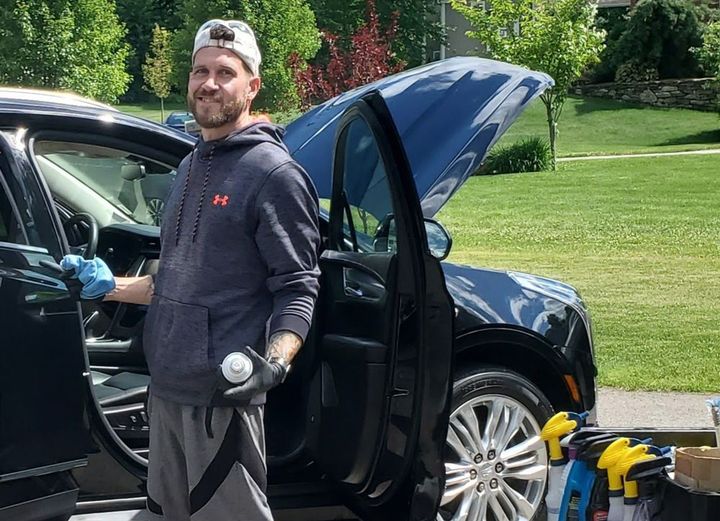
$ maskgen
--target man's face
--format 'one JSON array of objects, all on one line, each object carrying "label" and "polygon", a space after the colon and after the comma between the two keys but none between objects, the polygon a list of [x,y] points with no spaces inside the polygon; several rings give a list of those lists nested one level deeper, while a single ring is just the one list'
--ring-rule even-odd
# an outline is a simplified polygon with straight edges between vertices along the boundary
[{"label": "man's face", "polygon": [[230,50],[214,47],[207,47],[199,50],[195,57],[188,84],[188,106],[201,128],[217,128],[236,122],[244,112],[249,111],[249,105],[260,87],[260,80],[249,72],[240,58]]}]

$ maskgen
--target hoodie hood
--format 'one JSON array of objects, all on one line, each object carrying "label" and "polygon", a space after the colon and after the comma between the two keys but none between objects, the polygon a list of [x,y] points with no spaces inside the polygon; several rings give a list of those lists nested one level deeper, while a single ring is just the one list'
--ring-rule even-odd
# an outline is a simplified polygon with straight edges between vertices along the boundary
[{"label": "hoodie hood", "polygon": [[498,61],[468,57],[459,57],[433,63],[397,74],[343,94],[322,104],[293,121],[287,128],[285,142],[294,158],[302,165],[312,178],[321,198],[329,198],[331,193],[332,161],[337,124],[346,109],[369,92],[377,90],[385,100],[407,154],[424,215],[431,218],[479,167],[490,149],[530,103],[554,82],[548,75]]},{"label": "hoodie hood", "polygon": [[266,122],[257,122],[235,131],[222,138],[216,140],[206,141],[200,136],[197,142],[196,149],[200,159],[204,160],[209,157],[211,151],[216,153],[224,149],[240,147],[249,147],[261,143],[272,143],[277,145],[286,150],[288,150],[283,142],[285,131],[282,127]]}]

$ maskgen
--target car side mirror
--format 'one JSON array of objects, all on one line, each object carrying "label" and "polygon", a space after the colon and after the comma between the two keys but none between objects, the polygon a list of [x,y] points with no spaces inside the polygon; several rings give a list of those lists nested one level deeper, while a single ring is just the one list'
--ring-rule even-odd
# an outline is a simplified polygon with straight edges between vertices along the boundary
[{"label": "car side mirror", "polygon": [[452,245],[452,239],[449,233],[441,223],[429,218],[425,218],[424,221],[428,245],[429,250],[432,256],[439,260],[443,260],[447,258],[450,252]]},{"label": "car side mirror", "polygon": [[133,181],[141,179],[146,176],[145,166],[141,164],[137,163],[131,163],[122,165],[120,174],[122,178],[128,181]]}]

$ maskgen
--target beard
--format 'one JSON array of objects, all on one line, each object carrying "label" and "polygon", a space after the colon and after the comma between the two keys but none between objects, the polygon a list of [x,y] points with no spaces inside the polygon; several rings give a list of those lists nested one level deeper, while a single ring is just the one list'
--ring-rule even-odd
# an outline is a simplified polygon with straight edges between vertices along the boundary
[{"label": "beard", "polygon": [[197,93],[188,93],[187,100],[188,106],[198,125],[202,128],[218,128],[230,123],[237,121],[248,105],[247,99],[239,100],[233,100],[226,103],[222,102],[221,98],[214,98],[221,103],[218,108],[201,111],[198,110],[196,97],[199,96],[212,98],[213,96],[195,92]]}]

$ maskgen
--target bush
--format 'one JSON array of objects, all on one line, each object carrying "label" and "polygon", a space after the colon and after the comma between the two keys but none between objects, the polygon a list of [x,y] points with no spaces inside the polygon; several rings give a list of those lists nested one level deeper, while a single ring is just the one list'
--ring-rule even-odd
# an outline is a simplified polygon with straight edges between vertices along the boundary
[{"label": "bush", "polygon": [[616,71],[618,67],[617,60],[617,51],[618,43],[627,26],[629,19],[629,9],[626,7],[613,7],[598,10],[597,21],[597,28],[606,31],[605,47],[600,56],[600,63],[591,71],[589,75],[592,81],[600,83],[605,82],[611,82],[615,80]]},{"label": "bush", "polygon": [[619,66],[616,71],[615,77],[615,81],[621,83],[631,83],[657,80],[659,75],[657,69],[648,66],[644,66],[636,61],[628,61]]},{"label": "bush", "polygon": [[701,73],[698,61],[691,49],[702,45],[702,24],[698,15],[698,9],[691,0],[640,0],[631,12],[626,28],[619,40],[612,61],[618,68],[623,64],[630,62],[635,72],[642,76],[648,71],[657,70],[660,79],[695,77]]},{"label": "bush", "polygon": [[328,60],[315,63],[305,67],[303,62],[299,63],[296,56],[292,56],[290,62],[294,75],[303,108],[307,108],[313,104],[325,101],[344,92],[377,80],[400,71],[404,68],[405,63],[397,59],[391,47],[397,31],[397,16],[391,20],[387,28],[381,28],[374,0],[367,0],[367,21],[348,37],[348,41],[345,46],[338,36],[327,32],[322,33],[328,49]]},{"label": "bush", "polygon": [[699,50],[697,54],[703,66],[705,73],[710,76],[714,76],[720,80],[720,22],[714,22],[708,26],[703,37],[703,46]]},{"label": "bush", "polygon": [[545,171],[550,169],[552,157],[549,144],[545,139],[537,137],[527,138],[510,145],[492,148],[479,174],[498,174]]}]

